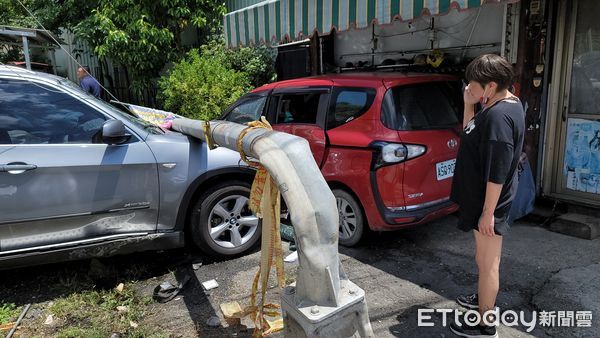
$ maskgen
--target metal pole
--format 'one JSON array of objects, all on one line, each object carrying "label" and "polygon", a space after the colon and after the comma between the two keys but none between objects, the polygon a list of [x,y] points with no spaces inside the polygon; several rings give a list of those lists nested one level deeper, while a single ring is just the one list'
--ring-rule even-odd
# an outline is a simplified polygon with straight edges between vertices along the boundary
[{"label": "metal pole", "polygon": [[29,50],[28,40],[27,36],[22,36],[23,48],[23,50],[25,58],[26,66],[28,70],[31,70],[31,63],[30,59]]},{"label": "metal pole", "polygon": [[[291,219],[297,240],[299,260],[296,282],[286,287],[281,296],[281,304],[287,337],[349,337],[357,333],[362,337],[374,337],[368,314],[364,291],[347,278],[340,265],[338,249],[339,217],[335,198],[314,160],[307,141],[294,135],[263,129],[254,129],[243,135],[242,146],[243,152],[258,160],[269,172],[290,210]],[[238,150],[238,139],[247,126],[225,121],[210,121],[211,134],[215,144],[233,150]],[[205,141],[203,122],[179,117],[173,121],[173,129]]]},{"label": "metal pole", "polygon": [[7,338],[11,338],[17,329],[23,319],[31,306],[31,304],[27,304],[21,313],[18,319],[15,323],[12,329],[11,329],[6,337]]},{"label": "metal pole", "polygon": [[51,56],[52,61],[53,73],[55,75],[57,75],[57,66],[55,52],[57,51],[54,49],[52,49]]}]

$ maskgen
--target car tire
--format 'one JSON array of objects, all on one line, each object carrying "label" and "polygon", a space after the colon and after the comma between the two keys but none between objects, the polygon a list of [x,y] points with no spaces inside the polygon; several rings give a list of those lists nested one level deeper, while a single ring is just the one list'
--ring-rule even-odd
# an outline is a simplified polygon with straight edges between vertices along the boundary
[{"label": "car tire", "polygon": [[191,218],[190,231],[194,244],[202,251],[212,256],[224,258],[237,256],[252,248],[257,242],[261,235],[261,221],[249,210],[248,201],[251,184],[241,181],[225,181],[210,188],[200,196],[194,205]]},{"label": "car tire", "polygon": [[332,192],[336,199],[337,209],[338,207],[340,225],[339,232],[339,244],[348,247],[354,246],[359,243],[362,238],[365,231],[365,224],[362,209],[354,197],[346,191],[338,189],[333,189]]}]

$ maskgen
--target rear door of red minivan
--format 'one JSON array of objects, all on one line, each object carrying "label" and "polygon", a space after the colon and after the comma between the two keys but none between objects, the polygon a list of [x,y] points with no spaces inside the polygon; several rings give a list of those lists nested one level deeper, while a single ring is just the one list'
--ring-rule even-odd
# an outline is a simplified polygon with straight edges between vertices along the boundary
[{"label": "rear door of red minivan", "polygon": [[[398,85],[390,85],[384,97],[382,108],[382,122],[388,128],[397,130],[400,139],[403,144],[409,146],[409,159],[405,162],[404,173],[404,194],[407,210],[433,205],[448,200],[450,193],[455,163],[459,145],[460,129],[463,107],[459,81],[433,81],[429,78],[426,82]],[[414,154],[411,159],[410,148]]]}]

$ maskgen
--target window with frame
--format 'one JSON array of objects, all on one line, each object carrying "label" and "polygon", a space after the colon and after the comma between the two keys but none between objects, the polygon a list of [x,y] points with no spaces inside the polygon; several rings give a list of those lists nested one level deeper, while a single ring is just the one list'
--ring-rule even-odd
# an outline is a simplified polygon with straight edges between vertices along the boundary
[{"label": "window with frame", "polygon": [[283,94],[279,96],[279,102],[277,112],[277,123],[293,123],[316,124],[320,100],[322,93],[304,93],[300,94]]},{"label": "window with frame", "polygon": [[348,87],[340,88],[339,87],[334,89],[332,97],[328,116],[327,129],[331,129],[340,126],[353,120],[359,117],[367,111],[373,103],[377,91],[373,88],[352,88]]},{"label": "window with frame", "polygon": [[417,130],[455,128],[459,123],[463,107],[459,82],[433,82],[428,83],[399,86],[391,88],[387,91],[382,102],[381,115],[381,119],[384,125],[389,128],[395,130]]},{"label": "window with frame", "polygon": [[266,96],[251,96],[244,99],[242,99],[240,103],[232,109],[227,114],[224,119],[227,121],[243,124],[253,121],[259,120],[264,108],[267,98]]},{"label": "window with frame", "polygon": [[39,144],[94,143],[99,142],[99,135],[103,124],[107,119],[104,115],[72,96],[56,89],[45,85],[23,80],[0,79],[0,144]]}]

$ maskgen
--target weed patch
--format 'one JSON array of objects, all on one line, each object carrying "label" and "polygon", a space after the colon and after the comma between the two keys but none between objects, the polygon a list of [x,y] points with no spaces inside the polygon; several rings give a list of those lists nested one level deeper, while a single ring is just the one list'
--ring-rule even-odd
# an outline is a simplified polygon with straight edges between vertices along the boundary
[{"label": "weed patch", "polygon": [[0,325],[3,324],[10,323],[16,321],[19,315],[20,308],[16,308],[15,304],[9,303],[5,304],[1,304],[0,307]]},{"label": "weed patch", "polygon": [[56,299],[48,310],[59,320],[58,336],[66,338],[73,337],[107,337],[114,331],[128,337],[142,337],[157,336],[157,332],[148,332],[143,328],[137,326],[137,322],[144,316],[147,307],[153,300],[147,296],[141,296],[136,292],[134,283],[127,283],[121,292],[115,289],[105,290],[99,290],[93,289],[71,294],[65,297]]}]

